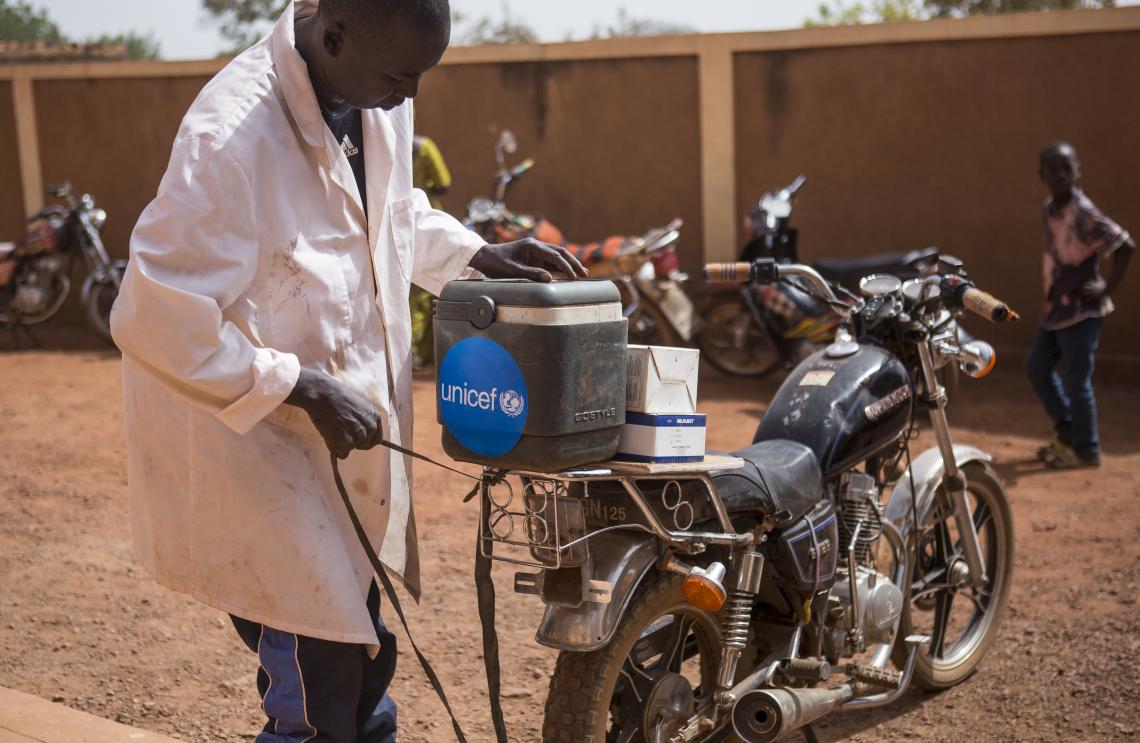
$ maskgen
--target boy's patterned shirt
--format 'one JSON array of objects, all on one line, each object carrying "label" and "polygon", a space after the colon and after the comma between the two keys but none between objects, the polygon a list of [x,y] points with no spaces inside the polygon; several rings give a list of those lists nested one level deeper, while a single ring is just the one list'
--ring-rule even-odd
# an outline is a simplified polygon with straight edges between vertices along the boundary
[{"label": "boy's patterned shirt", "polygon": [[1113,304],[1107,296],[1092,300],[1083,299],[1076,289],[1085,282],[1099,277],[1099,258],[1109,255],[1128,240],[1129,234],[1101,212],[1081,190],[1074,188],[1072,200],[1058,209],[1050,198],[1044,206],[1044,237],[1045,243],[1043,271],[1045,297],[1041,321],[1046,330],[1058,330],[1092,317],[1102,317],[1113,311]]}]

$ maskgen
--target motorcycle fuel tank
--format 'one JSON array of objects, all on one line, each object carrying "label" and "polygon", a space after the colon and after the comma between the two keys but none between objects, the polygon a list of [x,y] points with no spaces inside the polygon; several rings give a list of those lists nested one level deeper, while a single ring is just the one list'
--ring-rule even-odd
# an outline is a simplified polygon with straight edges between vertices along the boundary
[{"label": "motorcycle fuel tank", "polygon": [[802,443],[814,451],[826,476],[831,476],[871,456],[898,439],[908,427],[911,419],[914,390],[908,371],[899,359],[882,348],[867,344],[859,344],[856,352],[841,358],[830,358],[825,351],[816,352],[794,369],[773,398],[757,429],[754,441],[786,439]]}]

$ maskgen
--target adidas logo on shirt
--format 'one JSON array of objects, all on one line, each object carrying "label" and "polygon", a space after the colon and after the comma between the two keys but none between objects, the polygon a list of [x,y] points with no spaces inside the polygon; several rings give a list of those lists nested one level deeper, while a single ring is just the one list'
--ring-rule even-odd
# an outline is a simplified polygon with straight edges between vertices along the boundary
[{"label": "adidas logo on shirt", "polygon": [[342,149],[346,157],[351,158],[359,154],[359,148],[352,143],[347,134],[346,133],[341,143]]}]

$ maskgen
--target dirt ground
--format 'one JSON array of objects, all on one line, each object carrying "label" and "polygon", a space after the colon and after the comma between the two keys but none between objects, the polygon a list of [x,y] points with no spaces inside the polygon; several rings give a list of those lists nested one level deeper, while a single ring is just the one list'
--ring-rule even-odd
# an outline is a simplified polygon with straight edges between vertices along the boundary
[{"label": "dirt ground", "polygon": [[[253,676],[257,664],[220,613],[158,586],[134,563],[127,523],[118,359],[113,353],[32,351],[0,356],[0,683],[92,713],[192,741],[251,741],[261,722]],[[1140,583],[1140,447],[1138,387],[1115,385],[1099,388],[1105,459],[1100,471],[1046,472],[1029,460],[1048,427],[1022,380],[1019,362],[1010,361],[989,380],[966,381],[951,414],[958,440],[990,450],[1012,496],[1017,532],[1016,569],[1011,603],[999,640],[976,675],[958,687],[935,696],[912,691],[893,707],[832,717],[815,728],[821,740],[1099,740],[1132,738],[1140,726],[1136,675],[1140,634],[1136,598]],[[468,486],[456,476],[417,464],[417,515],[421,526],[425,601],[408,609],[414,633],[438,670],[473,741],[491,740],[471,572],[476,509],[460,501]],[[553,653],[532,641],[541,607],[536,599],[512,593],[510,568],[496,567],[504,676],[504,704],[513,741],[537,741]],[[701,409],[710,415],[709,447],[727,449],[745,445],[777,383],[732,380],[702,370]],[[450,725],[404,642],[396,687],[402,741],[451,741]],[[415,443],[420,450],[438,456],[438,428],[431,419],[432,380],[417,380],[416,401],[422,415]],[[928,431],[916,442],[919,449],[934,445]]]}]

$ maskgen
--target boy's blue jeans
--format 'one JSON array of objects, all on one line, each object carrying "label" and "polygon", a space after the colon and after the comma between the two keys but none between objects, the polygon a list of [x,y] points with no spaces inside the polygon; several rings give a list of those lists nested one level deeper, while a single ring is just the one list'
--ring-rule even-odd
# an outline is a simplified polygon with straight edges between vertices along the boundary
[{"label": "boy's blue jeans", "polygon": [[1027,371],[1035,391],[1042,401],[1061,442],[1072,447],[1083,460],[1099,458],[1099,438],[1097,428],[1095,397],[1092,384],[1095,353],[1098,347],[1103,318],[1089,318],[1069,327],[1053,331],[1039,327],[1027,359]]}]

